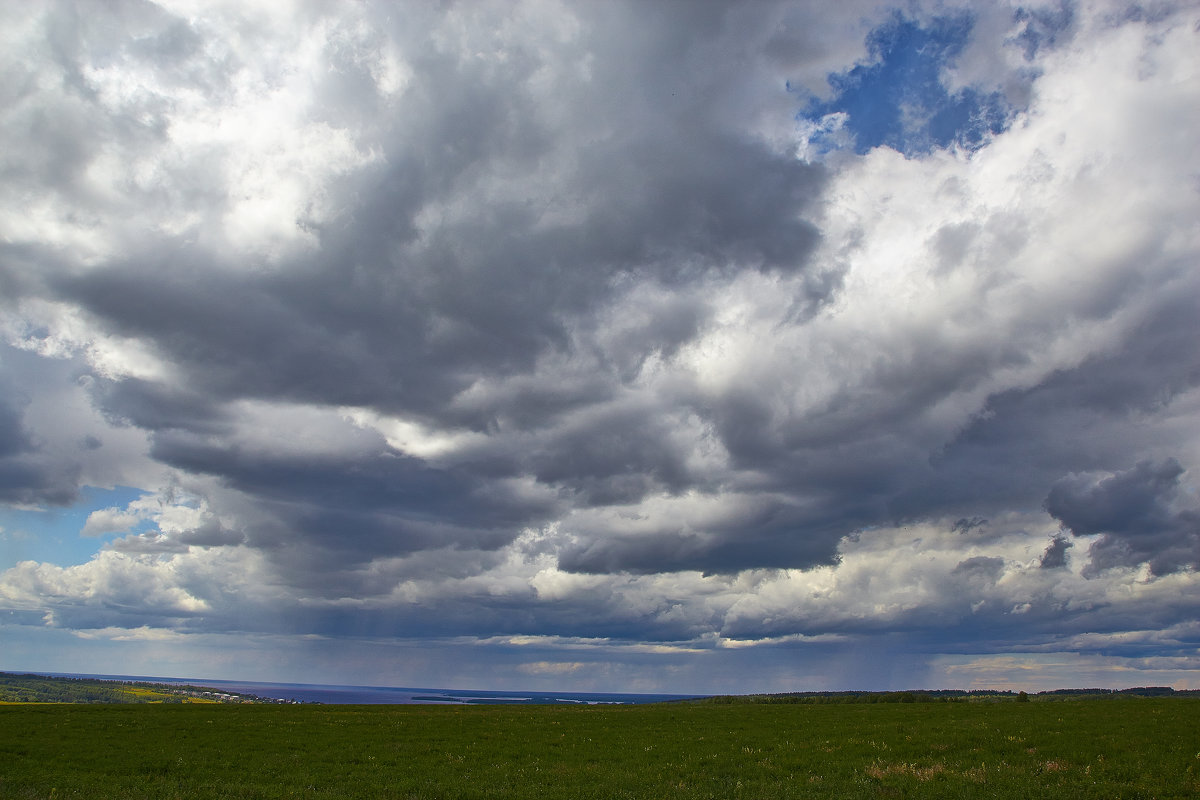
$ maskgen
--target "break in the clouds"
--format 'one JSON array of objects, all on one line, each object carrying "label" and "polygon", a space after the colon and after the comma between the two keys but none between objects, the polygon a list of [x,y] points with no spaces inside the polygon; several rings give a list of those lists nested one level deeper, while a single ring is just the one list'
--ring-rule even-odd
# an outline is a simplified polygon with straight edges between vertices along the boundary
[{"label": "break in the clouds", "polygon": [[7,667],[373,682],[708,691],[898,686],[1198,683],[1200,335],[1200,8],[1194,2],[1140,6],[1098,1],[1023,4],[721,3],[38,4],[4,9],[0,124],[0,603]]}]

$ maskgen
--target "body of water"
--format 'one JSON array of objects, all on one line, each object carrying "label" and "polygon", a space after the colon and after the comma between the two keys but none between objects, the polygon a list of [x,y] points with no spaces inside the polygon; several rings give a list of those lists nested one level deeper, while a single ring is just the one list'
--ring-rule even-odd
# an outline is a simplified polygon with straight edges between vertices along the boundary
[{"label": "body of water", "polygon": [[57,673],[40,673],[56,677],[82,678],[194,686],[214,689],[229,693],[252,694],[263,698],[332,704],[552,704],[567,705],[640,704],[694,698],[698,695],[616,693],[485,691],[403,687],[381,687],[237,681],[145,676]]}]

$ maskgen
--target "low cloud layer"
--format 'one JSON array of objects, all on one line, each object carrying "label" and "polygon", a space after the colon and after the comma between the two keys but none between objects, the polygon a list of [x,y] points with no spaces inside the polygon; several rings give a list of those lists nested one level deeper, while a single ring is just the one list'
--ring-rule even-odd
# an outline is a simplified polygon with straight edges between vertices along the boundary
[{"label": "low cloud layer", "polygon": [[[290,637],[517,652],[515,641],[538,643],[510,675],[605,685],[636,662],[652,676],[682,667],[702,690],[747,648],[774,654],[768,681],[821,679],[791,662],[803,652],[850,655],[867,641],[896,654],[902,675],[851,674],[881,684],[928,681],[937,659],[1051,652],[1096,653],[1119,638],[1129,659],[1182,658],[1173,682],[1190,682],[1200,547],[1194,470],[1198,463],[1200,199],[1199,9],[1187,3],[1150,13],[1112,3],[893,9],[884,4],[529,4],[209,7],[128,2],[81,14],[68,4],[5,10],[0,163],[0,500],[11,509],[81,509],[87,487],[131,487],[135,500],[87,509],[78,531],[98,548],[89,558],[10,558],[0,568],[0,601],[13,630],[156,631],[184,637]],[[605,646],[624,668],[590,674]]]}]

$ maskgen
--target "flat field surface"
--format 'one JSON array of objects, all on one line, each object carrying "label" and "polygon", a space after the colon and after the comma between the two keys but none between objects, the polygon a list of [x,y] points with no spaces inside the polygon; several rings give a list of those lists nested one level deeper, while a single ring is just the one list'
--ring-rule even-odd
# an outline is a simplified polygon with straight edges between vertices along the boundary
[{"label": "flat field surface", "polygon": [[1192,798],[1200,796],[1200,699],[1136,699],[1041,702],[826,705],[708,705],[674,704],[621,707],[486,706],[465,707],[388,706],[0,705],[0,797],[7,798],[736,798],[926,798]]}]

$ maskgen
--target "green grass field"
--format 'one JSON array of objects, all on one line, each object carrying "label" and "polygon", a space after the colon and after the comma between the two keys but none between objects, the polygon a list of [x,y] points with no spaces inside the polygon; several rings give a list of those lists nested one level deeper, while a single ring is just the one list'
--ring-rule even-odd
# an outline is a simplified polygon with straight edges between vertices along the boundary
[{"label": "green grass field", "polygon": [[473,707],[385,706],[0,705],[0,798],[518,798],[522,797],[621,798],[951,797],[956,798],[1189,798],[1200,796],[1200,700],[1130,698],[1039,703],[940,703],[845,705],[723,705],[673,704],[620,707],[483,706]]}]

